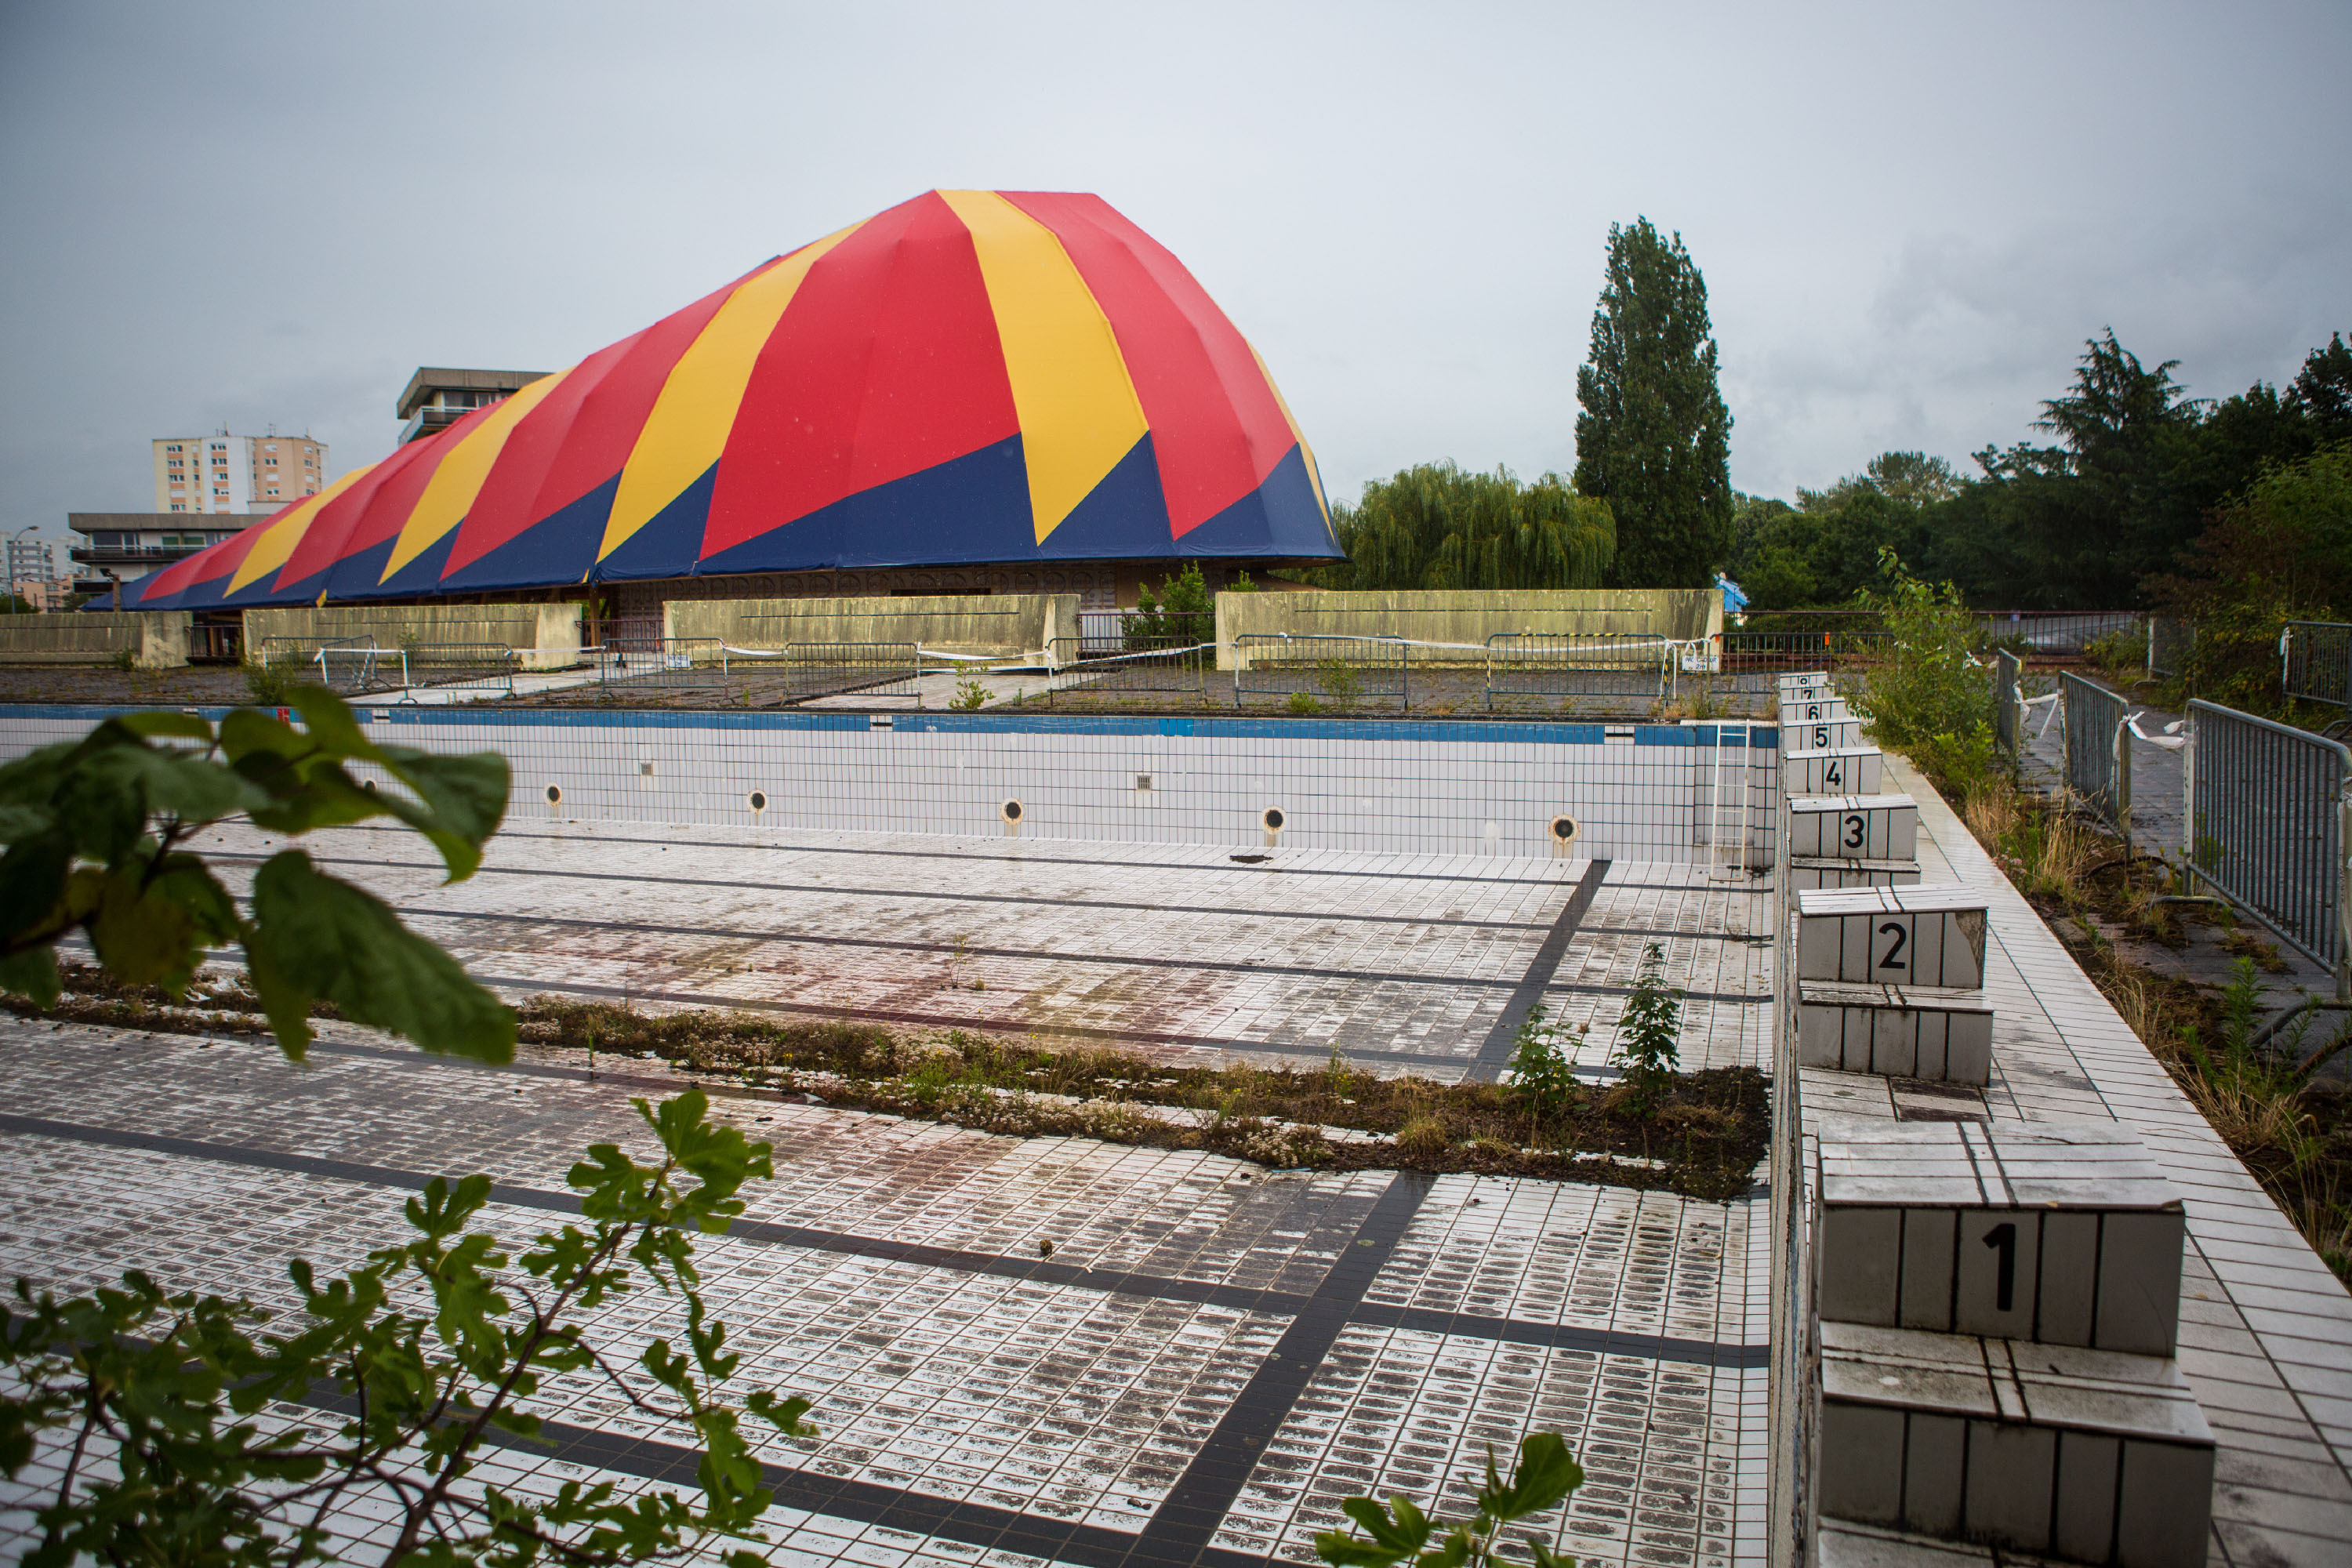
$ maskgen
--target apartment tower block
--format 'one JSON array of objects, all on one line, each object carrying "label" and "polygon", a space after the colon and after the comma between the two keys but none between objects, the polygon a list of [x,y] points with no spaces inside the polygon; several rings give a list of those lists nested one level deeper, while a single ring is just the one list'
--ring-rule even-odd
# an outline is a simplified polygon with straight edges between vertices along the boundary
[{"label": "apartment tower block", "polygon": [[306,437],[236,436],[224,433],[200,437],[164,437],[152,441],[156,513],[268,513],[324,488],[328,447]]}]

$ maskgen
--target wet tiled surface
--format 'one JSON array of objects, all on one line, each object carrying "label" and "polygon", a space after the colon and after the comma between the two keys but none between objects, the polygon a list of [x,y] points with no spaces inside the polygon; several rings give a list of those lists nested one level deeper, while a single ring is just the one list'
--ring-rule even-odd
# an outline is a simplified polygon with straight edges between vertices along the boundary
[{"label": "wet tiled surface", "polygon": [[[1459,1503],[1460,1473],[1538,1428],[1565,1433],[1592,1479],[1564,1515],[1534,1525],[1590,1563],[1728,1563],[1761,1541],[1764,1254],[1759,1209],[1589,1186],[1479,1178],[1278,1173],[1212,1155],[983,1134],[735,1093],[714,1110],[777,1144],[777,1172],[733,1233],[701,1243],[709,1297],[746,1358],[738,1386],[782,1386],[812,1396],[821,1440],[764,1445],[784,1500],[770,1519],[779,1562],[1311,1562],[1313,1531],[1339,1525],[1339,1499],[1374,1487]],[[1341,855],[1283,856],[1276,873],[1175,847],[681,832],[666,842],[532,827],[495,840],[492,873],[448,889],[425,866],[380,864],[401,840],[346,831],[311,845],[513,990],[594,986],[643,1000],[848,1008],[1031,1028],[1045,1016],[1169,1056],[1326,1056],[1334,1038],[1384,1070],[1470,1071],[1512,999],[1538,995],[1570,1021],[1600,1018],[1578,1055],[1598,1070],[1622,991],[1652,941],[1691,998],[1685,1061],[1759,1061],[1766,1036],[1759,885],[1710,881],[1703,868]],[[268,1045],[0,1024],[0,1178],[17,1197],[0,1222],[0,1272],[83,1289],[137,1263],[184,1284],[289,1304],[288,1256],[345,1268],[397,1229],[399,1204],[423,1173],[487,1170],[516,1190],[551,1192],[585,1143],[645,1141],[626,1101],[666,1071],[636,1061],[591,1081],[574,1058],[550,1055],[501,1070],[442,1062],[338,1029],[298,1068]],[[685,1436],[586,1380],[554,1379],[538,1406],[572,1429],[661,1453]],[[601,1310],[591,1331],[623,1361],[670,1324],[649,1299]],[[520,1485],[553,1486],[583,1450],[499,1458]],[[516,1237],[545,1226],[543,1212],[496,1202],[484,1223]],[[1589,895],[1565,945],[1545,946],[1580,887]],[[258,835],[224,834],[213,851],[266,853]]]},{"label": "wet tiled surface", "polygon": [[[1237,864],[1220,847],[855,834],[743,834],[722,829],[525,824],[493,839],[484,873],[449,888],[411,835],[357,828],[307,838],[313,858],[374,889],[484,978],[515,989],[831,1014],[851,1009],[888,1020],[1112,1042],[1175,1058],[1325,1060],[1330,1049],[1451,1078],[1475,1058],[1591,862],[1282,850],[1262,864]],[[1703,866],[1613,863],[1542,996],[1565,1023],[1598,1022],[1588,1056],[1605,1061],[1614,1018],[1649,945],[1662,948],[1668,980],[1690,992],[1691,1040],[1711,1065],[1765,1060],[1767,974],[1759,882],[1712,880]],[[225,827],[205,848],[247,867],[276,847],[260,834]]]}]

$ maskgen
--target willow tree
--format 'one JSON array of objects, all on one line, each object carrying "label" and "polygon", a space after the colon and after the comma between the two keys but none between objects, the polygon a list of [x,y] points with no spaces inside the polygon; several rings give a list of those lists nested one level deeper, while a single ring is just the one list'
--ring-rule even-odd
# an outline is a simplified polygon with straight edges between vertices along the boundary
[{"label": "willow tree", "polygon": [[1733,500],[1727,472],[1729,415],[1721,397],[1704,279],[1676,233],[1669,242],[1644,216],[1630,228],[1611,226],[1604,285],[1592,322],[1590,361],[1578,374],[1576,489],[1609,500],[1621,533],[1614,576],[1621,585],[1643,588],[1703,587],[1730,553]]},{"label": "willow tree", "polygon": [[1579,494],[1557,473],[1523,485],[1506,468],[1467,474],[1448,461],[1409,468],[1385,481],[1370,481],[1356,507],[1334,507],[1334,521],[1350,564],[1334,576],[1334,585],[1360,589],[1465,589],[1587,588],[1602,586],[1616,548],[1616,528],[1607,504]]}]

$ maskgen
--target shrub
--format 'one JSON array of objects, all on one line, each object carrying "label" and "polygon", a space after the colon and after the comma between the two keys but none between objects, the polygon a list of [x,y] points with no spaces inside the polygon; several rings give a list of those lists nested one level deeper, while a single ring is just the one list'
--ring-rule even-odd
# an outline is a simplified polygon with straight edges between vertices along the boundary
[{"label": "shrub", "polygon": [[1993,748],[1993,694],[1990,675],[1975,656],[1978,628],[1952,583],[1933,585],[1905,572],[1900,559],[1890,547],[1881,551],[1881,564],[1890,586],[1883,595],[1865,590],[1859,597],[1863,608],[1877,613],[1888,635],[1882,657],[1851,702],[1878,745],[1904,752],[1932,776],[1962,790],[1990,769]]},{"label": "shrub", "polygon": [[[1579,1089],[1568,1052],[1563,1047],[1566,1028],[1548,1020],[1548,1010],[1539,1003],[1533,1007],[1521,1026],[1508,1069],[1510,1079],[1539,1117],[1556,1117],[1570,1104]],[[1580,1026],[1575,1033],[1580,1037],[1589,1026]]]},{"label": "shrub", "polygon": [[1358,668],[1344,658],[1335,658],[1322,660],[1318,667],[1318,683],[1324,692],[1335,704],[1343,708],[1351,706],[1361,697],[1362,682]]},{"label": "shrub", "polygon": [[1172,645],[1193,646],[1214,640],[1214,598],[1197,563],[1188,563],[1181,574],[1163,580],[1161,594],[1156,597],[1146,584],[1139,587],[1138,610],[1124,617],[1127,651],[1146,651]]},{"label": "shrub", "polygon": [[1621,1016],[1613,1058],[1622,1065],[1629,1106],[1642,1115],[1650,1114],[1659,1095],[1666,1090],[1679,1064],[1682,990],[1667,986],[1664,977],[1664,957],[1662,943],[1647,943],[1637,978]]},{"label": "shrub", "polygon": [[246,664],[243,673],[247,690],[256,703],[264,707],[283,708],[291,705],[294,692],[304,684],[305,666],[282,661],[274,663],[265,659],[260,662]]}]

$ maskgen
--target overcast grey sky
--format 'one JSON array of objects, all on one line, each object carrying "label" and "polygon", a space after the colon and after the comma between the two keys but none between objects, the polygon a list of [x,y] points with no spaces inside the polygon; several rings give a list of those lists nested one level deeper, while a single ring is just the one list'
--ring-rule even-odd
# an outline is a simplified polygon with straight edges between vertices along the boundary
[{"label": "overcast grey sky", "polygon": [[1643,215],[1683,235],[1708,280],[1739,489],[1789,496],[1900,446],[1949,457],[2017,439],[2102,326],[2208,396],[2291,377],[2308,349],[2352,324],[2352,4],[1691,5],[131,5],[0,2],[0,526],[62,534],[66,511],[151,507],[150,437],[274,424],[329,440],[338,475],[391,449],[395,395],[418,363],[559,368],[772,256],[935,185],[1097,192],[1181,257],[1265,356],[1340,499],[1405,464],[1441,458],[1530,473],[1573,465],[1574,371],[1584,356],[1609,224]]}]

